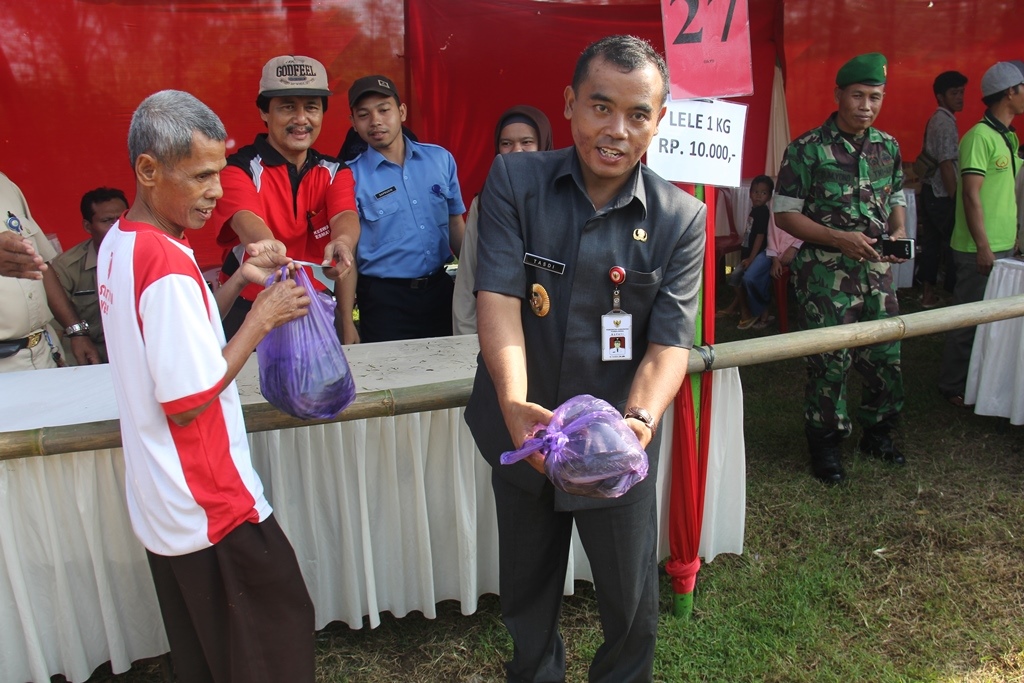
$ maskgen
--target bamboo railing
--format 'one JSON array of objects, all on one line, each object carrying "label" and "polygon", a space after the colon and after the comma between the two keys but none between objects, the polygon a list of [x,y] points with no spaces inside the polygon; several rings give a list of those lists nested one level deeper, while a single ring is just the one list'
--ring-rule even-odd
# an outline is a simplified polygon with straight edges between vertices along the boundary
[{"label": "bamboo railing", "polygon": [[[689,356],[688,373],[742,366],[789,359],[832,350],[921,336],[995,321],[1024,316],[1024,294],[909,314],[886,319],[731,342],[696,349]],[[301,420],[287,415],[264,403],[244,405],[243,412],[248,433],[421,412],[465,406],[471,392],[472,378],[360,393],[349,407],[336,417],[324,420]],[[0,460],[120,447],[121,443],[118,419],[93,423],[0,433]]]}]

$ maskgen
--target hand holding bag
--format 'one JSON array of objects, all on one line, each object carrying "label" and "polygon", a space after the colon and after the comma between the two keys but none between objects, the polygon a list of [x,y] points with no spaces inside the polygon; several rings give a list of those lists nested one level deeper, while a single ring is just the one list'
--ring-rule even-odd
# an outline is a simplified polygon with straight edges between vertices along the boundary
[{"label": "hand holding bag", "polygon": [[544,468],[547,476],[557,488],[569,494],[598,498],[616,498],[647,477],[649,464],[646,452],[619,412],[604,400],[585,394],[571,398],[556,409],[548,426],[539,425],[535,436],[525,441],[520,449],[501,454],[501,463],[506,465],[514,463],[538,451],[545,455]]},{"label": "hand holding bag", "polygon": [[311,301],[307,315],[290,321],[272,330],[257,346],[261,392],[270,404],[284,412],[301,419],[325,419],[335,416],[353,402],[356,392],[352,375],[334,326],[334,301],[328,295],[315,291],[304,269],[299,268],[294,276],[297,284],[304,288]]}]

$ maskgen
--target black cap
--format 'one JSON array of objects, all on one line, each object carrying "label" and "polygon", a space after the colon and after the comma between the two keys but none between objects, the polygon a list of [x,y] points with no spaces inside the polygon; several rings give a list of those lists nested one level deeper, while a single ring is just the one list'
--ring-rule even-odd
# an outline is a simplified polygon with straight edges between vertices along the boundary
[{"label": "black cap", "polygon": [[951,89],[965,86],[969,79],[963,74],[957,71],[946,71],[937,76],[933,84],[933,92],[937,95],[941,95]]},{"label": "black cap", "polygon": [[372,75],[359,78],[353,83],[348,92],[350,107],[354,107],[357,102],[366,94],[373,93],[394,97],[397,103],[401,103],[400,97],[393,81],[387,77],[382,75]]}]

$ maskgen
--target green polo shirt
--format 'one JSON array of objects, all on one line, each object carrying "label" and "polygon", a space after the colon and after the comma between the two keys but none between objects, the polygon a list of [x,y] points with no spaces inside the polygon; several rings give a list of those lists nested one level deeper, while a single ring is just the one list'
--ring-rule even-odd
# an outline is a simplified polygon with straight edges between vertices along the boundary
[{"label": "green polo shirt", "polygon": [[977,246],[968,228],[963,202],[962,177],[970,174],[983,176],[980,198],[986,232],[992,252],[1008,251],[1014,248],[1017,226],[1017,208],[1015,198],[1015,174],[1022,164],[1016,153],[1019,145],[1018,138],[1012,127],[1008,128],[986,113],[982,120],[968,131],[961,140],[959,156],[961,175],[958,181],[955,224],[951,240],[952,249],[962,252],[977,253]]}]

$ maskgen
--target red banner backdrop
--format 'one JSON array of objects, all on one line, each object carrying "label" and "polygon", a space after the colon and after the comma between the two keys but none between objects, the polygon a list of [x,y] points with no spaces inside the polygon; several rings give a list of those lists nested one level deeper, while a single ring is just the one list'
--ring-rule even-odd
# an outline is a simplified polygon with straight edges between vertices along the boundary
[{"label": "red banner backdrop", "polygon": [[[223,120],[229,135],[229,151],[248,143],[264,128],[255,104],[262,65],[274,55],[294,53],[316,57],[326,65],[334,93],[316,148],[336,155],[348,128],[347,88],[355,78],[376,71],[386,72],[405,88],[403,0],[281,0],[272,4],[253,0],[170,0],[143,2],[136,0],[48,0],[34,3],[9,0],[0,13],[0,167],[23,190],[35,217],[47,233],[57,233],[65,249],[85,239],[78,207],[83,192],[104,185],[122,188],[132,201],[136,189],[127,154],[127,129],[133,110],[146,95],[167,88],[187,90],[212,107]],[[221,254],[211,230],[191,236],[201,266],[220,264]]]},{"label": "red banner backdrop", "polygon": [[[534,0],[475,0],[465,3],[448,0],[408,0],[407,40],[411,87],[410,100],[412,129],[423,139],[449,148],[457,161],[466,202],[481,188],[494,157],[493,130],[499,116],[509,106],[529,103],[545,112],[552,123],[556,148],[571,144],[571,136],[564,116],[563,91],[570,82],[577,57],[590,42],[609,34],[628,33],[645,38],[661,51],[664,47],[660,0],[608,0],[604,2],[542,2]],[[776,57],[775,33],[777,0],[751,0],[750,36],[754,55],[754,96],[730,99],[748,104],[748,127],[744,144],[743,176],[748,178],[764,172],[772,82]]]},{"label": "red banner backdrop", "polygon": [[964,112],[957,116],[961,135],[979,120],[985,108],[981,103],[980,80],[985,70],[997,61],[1024,59],[1024,40],[1021,36],[1021,2],[979,2],[975,0],[847,0],[839,2],[784,1],[786,90],[791,132],[794,137],[821,124],[835,108],[833,93],[836,70],[850,58],[863,52],[883,52],[889,61],[886,94],[876,126],[898,138],[904,160],[913,160],[920,151],[925,123],[937,106],[931,90],[935,76],[946,70],[958,70],[970,78],[966,91]]},{"label": "red banner backdrop", "polygon": [[[355,77],[377,72],[391,76],[410,102],[412,128],[422,139],[448,146],[458,162],[467,202],[481,187],[493,154],[492,136],[495,119],[508,105],[530,102],[547,112],[554,126],[556,145],[570,144],[562,112],[562,91],[569,82],[577,55],[589,41],[611,33],[634,33],[662,46],[659,0],[603,0],[599,2],[516,0],[283,0],[270,4],[255,0],[48,0],[44,2],[5,2],[0,22],[0,168],[24,190],[34,215],[47,233],[57,233],[65,249],[84,239],[78,207],[81,194],[100,185],[119,187],[134,199],[134,180],[127,160],[126,139],[131,112],[145,96],[163,88],[191,91],[221,115],[229,134],[229,151],[249,143],[263,127],[254,103],[262,63],[274,55],[292,53],[311,55],[326,64],[335,94],[316,147],[327,154],[336,153],[349,126],[345,92]],[[777,0],[750,0],[756,97],[738,99],[751,104],[743,175],[755,175],[763,170],[772,71],[776,50],[771,38]],[[201,231],[191,238],[202,266],[217,265],[222,257],[210,231]]]},{"label": "red banner backdrop", "polygon": [[[570,143],[562,112],[562,94],[579,51],[591,40],[610,33],[634,32],[661,46],[660,0],[553,1],[523,0],[249,0],[59,0],[11,2],[0,15],[0,167],[21,186],[38,221],[67,247],[84,239],[77,207],[82,193],[100,185],[120,186],[132,200],[135,191],[125,144],[129,116],[142,98],[161,88],[190,90],[220,113],[236,149],[263,129],[254,104],[261,65],[271,56],[292,52],[314,56],[326,64],[336,93],[316,147],[335,154],[349,125],[343,93],[356,76],[379,71],[392,76],[411,102],[411,127],[425,139],[447,146],[457,158],[467,200],[479,190],[491,161],[493,124],[502,110],[512,104],[530,102],[547,112],[554,126],[556,145]],[[850,0],[843,2],[748,0],[755,96],[735,99],[749,104],[743,176],[763,173],[772,75],[777,53],[776,30],[784,6],[786,89],[793,134],[817,125],[833,110],[832,89],[836,68],[855,53],[880,50],[890,58],[890,84],[878,125],[899,138],[906,158],[917,156],[923,123],[934,106],[930,84],[939,71],[956,68],[969,76],[967,110],[959,118],[962,132],[981,116],[979,77],[995,61],[1023,57],[1017,3],[978,3],[971,0]],[[204,266],[220,261],[212,234],[199,233],[194,241]]]}]

